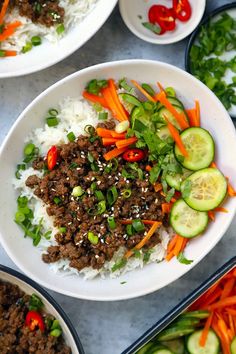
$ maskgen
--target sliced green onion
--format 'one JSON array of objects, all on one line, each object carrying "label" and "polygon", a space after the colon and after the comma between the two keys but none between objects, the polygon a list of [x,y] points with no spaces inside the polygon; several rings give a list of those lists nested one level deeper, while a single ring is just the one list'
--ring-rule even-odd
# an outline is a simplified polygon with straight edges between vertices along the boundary
[{"label": "sliced green onion", "polygon": [[108,83],[107,84],[107,80],[98,80],[94,79],[92,80],[87,84],[86,91],[93,94],[98,95],[101,89],[107,87]]},{"label": "sliced green onion", "polygon": [[126,121],[123,121],[117,124],[115,128],[115,131],[118,133],[123,133],[127,131],[130,125],[129,121],[128,120],[124,120]]},{"label": "sliced green onion", "polygon": [[101,112],[103,109],[102,105],[99,103],[95,103],[93,104],[93,108],[94,108],[96,112]]},{"label": "sliced green onion", "polygon": [[32,143],[30,143],[26,145],[24,149],[24,155],[28,156],[33,154],[35,149],[35,145]]},{"label": "sliced green onion", "polygon": [[113,186],[112,187],[108,189],[106,197],[109,205],[111,206],[112,205],[115,203],[118,197],[118,193],[116,188],[117,187]]},{"label": "sliced green onion", "polygon": [[116,171],[118,167],[118,160],[115,158],[113,158],[106,166],[104,170],[107,174],[108,173],[112,171]]},{"label": "sliced green onion", "polygon": [[127,236],[131,236],[134,235],[135,231],[132,225],[130,224],[129,223],[126,227],[126,233],[129,235]]},{"label": "sliced green onion", "polygon": [[57,26],[56,31],[58,35],[61,35],[65,30],[64,24],[61,24]]},{"label": "sliced green onion", "polygon": [[104,200],[100,201],[97,205],[97,214],[99,215],[103,214],[106,210],[106,202],[107,201]]},{"label": "sliced green onion", "polygon": [[114,272],[122,268],[126,265],[127,261],[127,259],[125,258],[123,258],[119,260],[112,266],[112,272]]},{"label": "sliced green onion", "polygon": [[33,46],[36,46],[41,45],[42,42],[41,37],[37,36],[33,36],[31,39],[31,42]]},{"label": "sliced green onion", "polygon": [[90,185],[90,189],[93,191],[95,191],[97,187],[96,182],[94,182]]},{"label": "sliced green onion", "polygon": [[107,120],[108,116],[108,113],[106,112],[99,112],[98,119],[99,120]]},{"label": "sliced green onion", "polygon": [[19,196],[17,199],[17,203],[19,207],[24,207],[28,204],[28,200],[26,196]]},{"label": "sliced green onion", "polygon": [[114,217],[108,217],[107,219],[110,230],[111,228],[112,230],[116,228],[117,225],[116,224]]},{"label": "sliced green onion", "polygon": [[50,116],[55,116],[56,117],[59,113],[55,108],[51,108],[48,112]]},{"label": "sliced green onion", "polygon": [[154,96],[155,95],[155,91],[153,89],[149,84],[144,83],[141,85],[144,90],[152,96]]},{"label": "sliced green onion", "polygon": [[77,197],[81,197],[84,193],[84,191],[81,186],[77,186],[73,188],[72,192],[72,196]]},{"label": "sliced green onion", "polygon": [[17,169],[15,173],[16,178],[19,179],[21,178],[21,173],[19,172],[26,169],[26,165],[24,164],[18,164],[17,167]]},{"label": "sliced green onion", "polygon": [[134,96],[129,94],[125,94],[125,92],[122,97],[124,101],[131,104],[135,106],[141,106],[141,102]]},{"label": "sliced green onion", "polygon": [[91,169],[94,171],[98,172],[99,170],[99,168],[97,164],[93,162],[92,164],[91,162]]},{"label": "sliced green onion", "polygon": [[58,337],[62,334],[62,330],[60,329],[55,329],[51,331],[50,334],[51,336]]},{"label": "sliced green onion", "polygon": [[59,119],[58,121],[57,117],[53,116],[49,117],[46,118],[46,122],[49,127],[53,127],[58,125],[59,123]]},{"label": "sliced green onion", "polygon": [[79,166],[76,162],[72,162],[69,167],[70,169],[74,169],[78,167]]},{"label": "sliced green onion", "polygon": [[61,329],[61,327],[59,321],[60,320],[55,319],[52,324],[50,328],[52,330],[57,329]]},{"label": "sliced green onion", "polygon": [[22,48],[22,53],[26,53],[30,51],[31,50],[33,45],[32,44],[31,42],[26,42],[25,46]]},{"label": "sliced green onion", "polygon": [[126,78],[122,78],[124,79],[119,80],[118,84],[120,88],[122,88],[126,90],[126,91],[130,93],[134,91],[134,89],[129,85],[128,84],[126,80]]},{"label": "sliced green onion", "polygon": [[156,34],[160,34],[161,30],[161,28],[159,26],[149,22],[143,22],[142,25],[149,30]]},{"label": "sliced green onion", "polygon": [[84,129],[85,133],[91,136],[92,135],[95,133],[95,128],[91,125],[86,125]]},{"label": "sliced green onion", "polygon": [[126,197],[126,199],[130,197],[132,193],[131,190],[132,189],[126,189],[122,191],[121,194],[125,199]]},{"label": "sliced green onion", "polygon": [[29,303],[29,310],[32,311],[32,310],[39,311],[44,305],[42,301],[37,295],[33,293],[30,298]]},{"label": "sliced green onion", "polygon": [[56,196],[56,198],[55,196],[53,200],[54,202],[54,203],[58,205],[59,204],[61,203],[61,198]]},{"label": "sliced green onion", "polygon": [[169,96],[175,97],[176,95],[176,93],[173,87],[168,87],[164,89],[166,90],[165,91],[168,97]]},{"label": "sliced green onion", "polygon": [[52,231],[48,230],[50,231],[48,231],[43,235],[45,239],[49,240],[51,237]]},{"label": "sliced green onion", "polygon": [[18,210],[15,214],[15,219],[16,223],[22,223],[25,219],[26,218],[24,214],[25,213],[23,213],[19,211]]},{"label": "sliced green onion", "polygon": [[88,234],[88,240],[89,240],[91,244],[96,245],[98,244],[99,240],[98,236],[96,235],[94,235],[94,233],[89,231]]},{"label": "sliced green onion", "polygon": [[99,190],[95,190],[95,192],[94,193],[98,201],[100,201],[105,200],[105,197],[103,193]]},{"label": "sliced green onion", "polygon": [[135,219],[137,220],[133,220],[132,225],[135,231],[140,232],[145,230],[145,227],[143,223],[140,219]]},{"label": "sliced green onion", "polygon": [[63,234],[66,233],[67,230],[66,227],[60,227],[59,230],[59,232]]},{"label": "sliced green onion", "polygon": [[73,132],[69,132],[67,135],[68,140],[71,142],[75,141],[76,137],[74,133]]},{"label": "sliced green onion", "polygon": [[92,154],[89,152],[88,153],[87,157],[90,163],[93,163],[94,162],[94,158]]}]

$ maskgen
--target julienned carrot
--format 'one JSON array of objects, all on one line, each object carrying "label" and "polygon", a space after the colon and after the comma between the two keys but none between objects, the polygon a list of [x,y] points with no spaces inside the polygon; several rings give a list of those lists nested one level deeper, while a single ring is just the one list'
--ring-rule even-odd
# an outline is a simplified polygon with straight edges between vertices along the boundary
[{"label": "julienned carrot", "polygon": [[110,132],[112,137],[115,138],[121,139],[125,139],[126,138],[126,134],[124,133],[117,133],[116,131],[112,130]]},{"label": "julienned carrot", "polygon": [[114,81],[113,79],[109,79],[108,82],[108,86],[110,89],[112,97],[120,113],[123,118],[123,120],[128,120],[128,118],[127,114],[118,97]]},{"label": "julienned carrot", "polygon": [[116,138],[102,138],[102,142],[104,146],[116,145],[114,144],[116,143],[118,139]]},{"label": "julienned carrot", "polygon": [[195,101],[196,116],[196,120],[197,126],[200,126],[200,105],[198,100]]},{"label": "julienned carrot", "polygon": [[206,343],[210,327],[211,327],[213,317],[213,313],[211,313],[209,317],[208,317],[201,335],[199,343],[201,347],[204,347]]},{"label": "julienned carrot", "polygon": [[160,90],[160,91],[164,91],[165,93],[165,90],[161,83],[159,82],[157,82],[157,85]]},{"label": "julienned carrot", "polygon": [[4,52],[4,57],[10,57],[18,55],[17,54],[17,52],[15,51],[7,50],[3,50]]},{"label": "julienned carrot", "polygon": [[124,148],[118,149],[120,148],[116,148],[112,150],[111,150],[105,154],[103,155],[106,161],[108,161],[124,153],[127,149],[125,146]]},{"label": "julienned carrot", "polygon": [[128,119],[126,118],[122,115],[113,98],[111,91],[109,87],[107,87],[102,89],[102,93],[105,99],[106,103],[111,111],[113,115],[118,121],[123,121]]},{"label": "julienned carrot", "polygon": [[170,241],[167,247],[167,254],[171,252],[173,249],[175,245],[178,238],[178,237],[177,233]]},{"label": "julienned carrot", "polygon": [[7,10],[9,3],[10,0],[4,0],[4,2],[3,2],[0,14],[0,25],[2,24]]},{"label": "julienned carrot", "polygon": [[208,217],[213,221],[215,221],[215,215],[213,211],[208,211]]},{"label": "julienned carrot", "polygon": [[171,210],[172,206],[172,203],[162,203],[161,207],[162,209],[162,213],[165,214],[169,214]]},{"label": "julienned carrot", "polygon": [[224,285],[224,287],[220,298],[221,300],[226,298],[230,296],[235,284],[235,279],[233,278],[229,278],[231,279],[228,279]]},{"label": "julienned carrot", "polygon": [[83,92],[83,97],[88,100],[94,103],[98,103],[99,104],[105,108],[109,108],[104,98],[105,97],[103,97],[89,93],[86,91]]},{"label": "julienned carrot", "polygon": [[179,125],[181,129],[185,129],[189,127],[189,125],[183,113],[179,113],[172,104],[168,100],[164,91],[160,91],[162,92],[155,96],[157,101],[161,102],[174,116]]},{"label": "julienned carrot", "polygon": [[178,256],[181,251],[183,245],[184,239],[182,236],[178,235],[178,236],[175,246],[173,250],[174,255],[177,256]]},{"label": "julienned carrot", "polygon": [[[126,225],[132,224],[134,220],[128,219],[124,220],[121,220],[121,224]],[[143,223],[144,224],[148,225],[152,225],[156,222],[158,221],[152,220],[141,220]]]},{"label": "julienned carrot", "polygon": [[[150,229],[144,237],[134,248],[136,250],[140,250],[148,241],[150,239],[157,229],[157,228],[161,226],[163,224],[160,222],[155,222],[151,227]],[[128,258],[134,253],[133,250],[130,250],[126,252],[125,257]]]},{"label": "julienned carrot", "polygon": [[131,81],[136,88],[150,101],[155,102],[155,99],[145,90],[139,85],[137,81],[133,80],[131,80]]},{"label": "julienned carrot", "polygon": [[97,129],[96,127],[96,131],[98,135],[99,136],[103,138],[112,138],[111,131],[108,129],[98,127]]},{"label": "julienned carrot", "polygon": [[222,291],[222,289],[218,287],[219,288],[216,288],[214,292],[206,298],[205,303],[204,301],[201,305],[202,308],[205,308],[209,310],[209,311],[213,310],[209,307],[217,300],[218,301],[217,299],[220,298]]},{"label": "julienned carrot", "polygon": [[214,318],[212,322],[212,325],[211,326],[217,335],[220,339],[221,345],[223,352],[223,354],[230,354],[229,349],[228,343],[226,341],[225,343],[224,335],[223,337],[220,328],[219,330],[218,322],[216,318]]},{"label": "julienned carrot", "polygon": [[236,305],[236,296],[234,295],[235,296],[231,296],[219,301],[209,306],[207,306],[207,309],[210,311],[222,308],[229,306],[231,306]]},{"label": "julienned carrot", "polygon": [[6,25],[3,31],[0,35],[0,42],[5,40],[9,37],[13,35],[17,27],[18,27],[22,24],[21,23],[20,21],[14,21],[16,22]]},{"label": "julienned carrot", "polygon": [[226,308],[225,311],[230,314],[236,317],[236,309]]},{"label": "julienned carrot", "polygon": [[179,133],[177,129],[178,128],[175,128],[173,124],[169,122],[169,121],[166,117],[167,122],[167,126],[169,130],[171,135],[176,143],[182,154],[186,157],[188,156],[188,153],[182,141]]},{"label": "julienned carrot", "polygon": [[133,144],[136,142],[137,142],[138,139],[136,137],[133,137],[129,138],[120,140],[119,139],[116,143],[117,148],[129,147],[128,146]]},{"label": "julienned carrot", "polygon": [[154,187],[155,192],[158,192],[162,190],[163,188],[162,183],[156,183],[155,182]]},{"label": "julienned carrot", "polygon": [[197,118],[197,113],[195,108],[191,108],[193,109],[187,109],[186,112],[188,116],[190,125],[191,127],[195,127],[199,126],[199,124]]},{"label": "julienned carrot", "polygon": [[222,207],[218,207],[214,209],[214,211],[219,212],[228,213],[228,210],[226,208]]},{"label": "julienned carrot", "polygon": [[212,168],[218,168],[215,162],[212,162],[210,166]]},{"label": "julienned carrot", "polygon": [[230,183],[228,177],[227,179],[228,183],[227,192],[228,190],[228,195],[232,197],[236,196],[236,192],[233,187]]}]

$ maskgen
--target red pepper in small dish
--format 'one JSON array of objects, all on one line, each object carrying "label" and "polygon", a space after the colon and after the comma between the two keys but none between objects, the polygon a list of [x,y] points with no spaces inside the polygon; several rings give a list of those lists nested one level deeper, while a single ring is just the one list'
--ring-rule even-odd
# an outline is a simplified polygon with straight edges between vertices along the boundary
[{"label": "red pepper in small dish", "polygon": [[136,162],[142,160],[145,156],[145,154],[143,150],[137,148],[133,148],[126,151],[123,155],[123,159],[129,162]]},{"label": "red pepper in small dish", "polygon": [[25,323],[28,328],[32,331],[39,329],[40,329],[43,333],[45,329],[45,325],[43,319],[43,318],[40,313],[39,313],[35,311],[29,311],[26,316],[26,318]]},{"label": "red pepper in small dish", "polygon": [[175,14],[173,10],[174,9],[170,9],[165,6],[161,5],[153,5],[149,10],[149,21],[153,23],[158,23],[162,30],[160,34],[162,34],[166,32],[166,31],[170,31],[174,30],[176,26],[175,21]]},{"label": "red pepper in small dish", "polygon": [[173,8],[176,18],[177,18],[181,21],[185,22],[189,20],[191,16],[192,12],[191,6],[188,0],[173,0]]},{"label": "red pepper in small dish", "polygon": [[55,166],[57,162],[58,155],[58,151],[56,147],[57,146],[52,146],[49,150],[47,154],[47,165],[49,170],[52,171]]}]

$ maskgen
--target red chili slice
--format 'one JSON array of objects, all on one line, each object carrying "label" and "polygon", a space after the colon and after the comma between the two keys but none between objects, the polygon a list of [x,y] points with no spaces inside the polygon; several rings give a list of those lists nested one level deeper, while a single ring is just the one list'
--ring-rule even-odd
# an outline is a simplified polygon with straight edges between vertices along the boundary
[{"label": "red chili slice", "polygon": [[39,313],[35,311],[29,311],[26,316],[26,318],[25,323],[28,328],[32,331],[33,331],[39,328],[43,333],[45,329],[45,325],[43,319],[43,318],[40,313]]},{"label": "red chili slice", "polygon": [[188,0],[173,0],[173,9],[175,13],[176,17],[177,18],[181,21],[185,22],[189,20],[191,16],[192,12],[191,6]]},{"label": "red chili slice", "polygon": [[173,10],[174,9],[170,9],[165,6],[161,5],[153,5],[149,10],[149,21],[152,23],[158,23],[161,28],[161,34],[165,33],[166,31],[170,31],[174,30],[176,25],[175,22],[175,14]]},{"label": "red chili slice", "polygon": [[123,155],[123,159],[129,162],[136,162],[142,160],[145,156],[145,154],[143,150],[137,148],[133,148],[126,151]]},{"label": "red chili slice", "polygon": [[52,171],[55,166],[57,162],[58,155],[58,151],[56,147],[57,146],[52,146],[48,152],[47,155],[47,165],[49,170]]}]

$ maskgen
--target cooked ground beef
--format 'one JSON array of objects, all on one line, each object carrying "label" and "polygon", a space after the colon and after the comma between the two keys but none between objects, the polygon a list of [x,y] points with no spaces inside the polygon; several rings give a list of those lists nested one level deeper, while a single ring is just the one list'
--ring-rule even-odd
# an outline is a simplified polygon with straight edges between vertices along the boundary
[{"label": "cooked ground beef", "polygon": [[[59,0],[10,0],[10,8],[18,8],[20,15],[23,16],[28,17],[32,22],[37,23],[44,25],[48,27],[52,26],[56,24],[63,23],[65,11],[59,4]],[[0,9],[1,7],[4,0],[0,0]]]},{"label": "cooked ground beef", "polygon": [[[102,267],[105,261],[110,260],[121,245],[131,250],[144,236],[144,231],[129,236],[125,225],[120,222],[125,219],[145,219],[162,221],[164,225],[168,225],[167,216],[161,212],[161,205],[164,201],[164,197],[160,193],[155,192],[153,185],[149,182],[149,175],[144,168],[148,162],[144,160],[138,163],[130,165],[121,157],[117,158],[118,164],[116,169],[109,168],[110,163],[105,161],[103,155],[107,150],[102,144],[99,138],[95,136],[92,138],[81,135],[76,141],[58,146],[58,158],[56,167],[51,171],[45,174],[41,179],[34,175],[29,177],[26,182],[27,186],[34,189],[34,194],[46,204],[48,216],[54,216],[54,225],[62,231],[55,236],[58,245],[49,247],[47,253],[42,256],[45,263],[55,262],[61,259],[69,259],[70,266],[80,270],[88,266],[98,269]],[[106,201],[106,212],[100,213],[97,207],[102,193],[106,200],[107,192],[113,185],[118,193],[118,198],[111,207]],[[154,247],[159,241],[159,236],[157,231],[145,246],[144,250]],[[85,193],[80,197],[73,197],[72,192],[75,186],[80,186]],[[98,244],[92,244],[88,238],[88,231],[98,236]],[[116,228],[111,230],[108,224],[108,217],[115,217]],[[42,160],[38,159],[34,164],[34,168],[42,167]],[[106,128],[112,128],[114,122],[102,123]],[[125,198],[124,193],[127,189],[132,192],[130,198]],[[146,233],[151,226],[146,226]]]},{"label": "cooked ground beef", "polygon": [[[30,353],[39,354],[70,354],[71,352],[70,348],[66,345],[63,336],[57,337],[50,335],[47,326],[43,333],[39,330],[31,331],[25,324],[25,320],[26,316],[29,311],[29,304],[30,296],[26,294],[16,285],[0,280],[0,354],[26,354]],[[51,315],[44,313],[43,315],[46,323],[46,319],[54,319]]]}]

